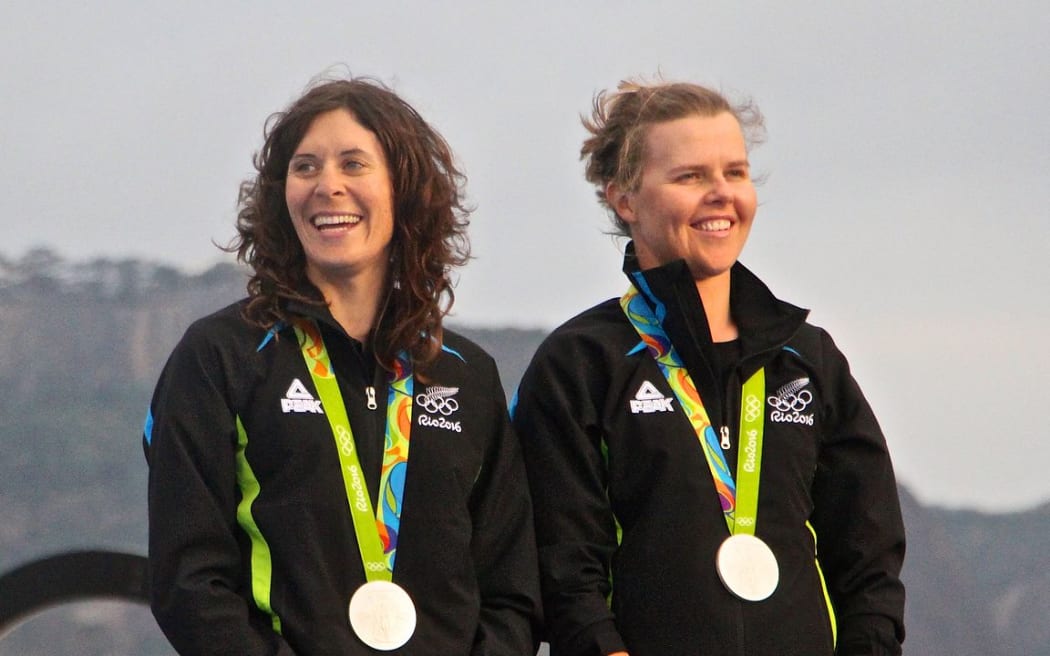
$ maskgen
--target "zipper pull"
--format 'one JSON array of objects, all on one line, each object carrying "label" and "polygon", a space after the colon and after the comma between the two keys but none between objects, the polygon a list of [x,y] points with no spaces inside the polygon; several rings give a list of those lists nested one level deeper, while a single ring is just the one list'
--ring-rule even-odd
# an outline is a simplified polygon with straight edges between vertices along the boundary
[{"label": "zipper pull", "polygon": [[368,409],[373,410],[377,409],[376,397],[375,388],[372,386],[367,386],[365,390],[367,398],[367,405]]},{"label": "zipper pull", "polygon": [[731,446],[729,439],[729,430],[728,426],[722,426],[720,430],[721,437],[721,441],[720,445],[723,450],[728,450]]}]

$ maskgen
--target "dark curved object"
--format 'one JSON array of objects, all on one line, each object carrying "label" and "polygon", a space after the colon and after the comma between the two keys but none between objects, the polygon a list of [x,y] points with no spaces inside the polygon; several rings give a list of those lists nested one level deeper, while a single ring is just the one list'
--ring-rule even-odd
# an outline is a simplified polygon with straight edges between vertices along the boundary
[{"label": "dark curved object", "polygon": [[59,554],[24,564],[0,577],[0,637],[34,614],[63,603],[94,598],[111,598],[140,603],[148,603],[149,589],[146,557],[138,555],[105,551],[77,551]]}]

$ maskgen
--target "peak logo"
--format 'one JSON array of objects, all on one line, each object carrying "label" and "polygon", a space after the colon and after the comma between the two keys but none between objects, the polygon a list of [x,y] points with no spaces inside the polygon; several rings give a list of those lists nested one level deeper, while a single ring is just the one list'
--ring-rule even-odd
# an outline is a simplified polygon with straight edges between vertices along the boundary
[{"label": "peak logo", "polygon": [[658,412],[673,412],[672,397],[665,397],[650,381],[646,380],[641,385],[635,395],[635,398],[630,400],[630,408],[632,414],[648,414]]},{"label": "peak logo", "polygon": [[286,414],[291,413],[305,413],[324,414],[320,401],[315,399],[309,392],[300,380],[297,378],[292,382],[281,401],[282,412]]},{"label": "peak logo", "polygon": [[803,414],[813,400],[813,393],[806,388],[811,381],[807,376],[790,382],[777,389],[774,394],[768,397],[767,402],[773,410],[770,414],[770,420],[777,423],[791,423],[811,426],[815,423],[813,413]]}]

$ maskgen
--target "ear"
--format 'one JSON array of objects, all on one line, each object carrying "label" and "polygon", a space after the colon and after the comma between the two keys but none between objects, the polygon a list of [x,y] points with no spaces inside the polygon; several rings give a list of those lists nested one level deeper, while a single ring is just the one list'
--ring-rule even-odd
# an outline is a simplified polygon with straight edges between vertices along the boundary
[{"label": "ear", "polygon": [[633,224],[636,220],[636,216],[633,208],[633,200],[631,192],[624,190],[617,182],[608,182],[605,187],[605,196],[609,205],[623,221],[629,224]]}]

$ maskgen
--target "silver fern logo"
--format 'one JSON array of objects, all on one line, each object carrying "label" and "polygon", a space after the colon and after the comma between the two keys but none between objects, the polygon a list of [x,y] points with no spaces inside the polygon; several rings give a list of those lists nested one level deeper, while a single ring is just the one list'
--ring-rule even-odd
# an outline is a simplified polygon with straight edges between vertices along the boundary
[{"label": "silver fern logo", "polygon": [[813,393],[807,387],[811,381],[807,376],[792,381],[778,388],[774,394],[768,397],[767,401],[772,409],[770,420],[777,423],[792,423],[812,426],[814,422],[813,413],[803,414],[813,400]]},{"label": "silver fern logo", "polygon": [[449,387],[435,386],[427,389],[426,393],[417,395],[415,401],[419,405],[427,412],[440,414],[446,416],[450,415],[459,409],[458,401],[453,396],[459,391],[459,387]]}]

